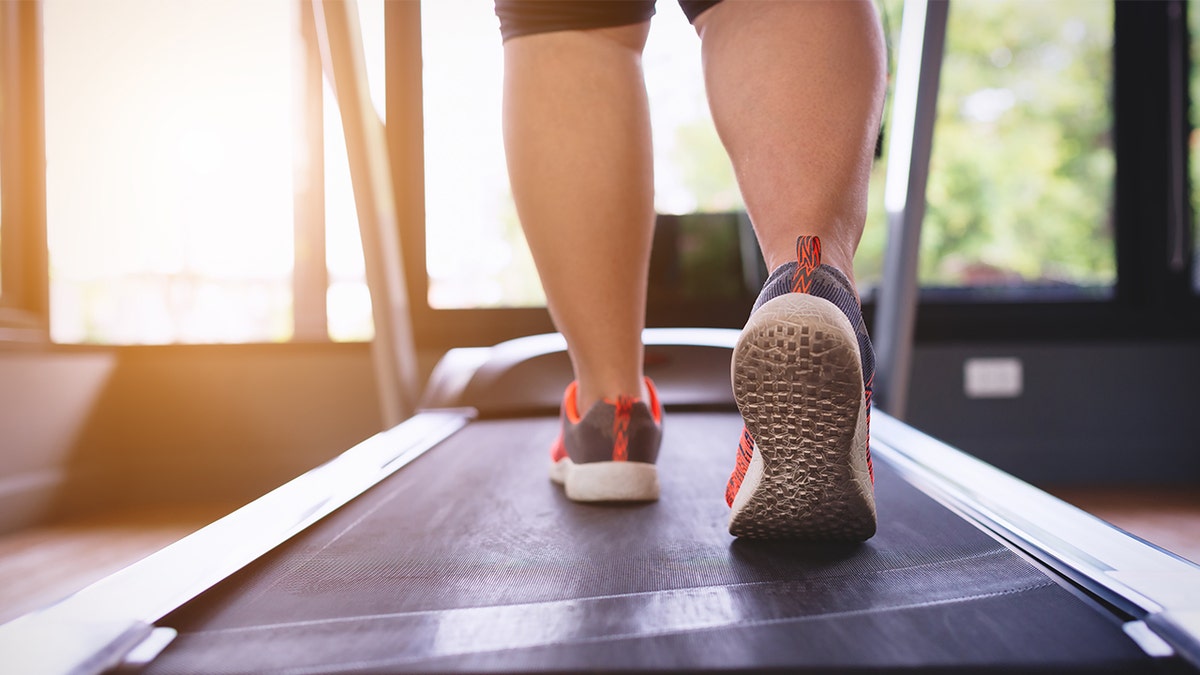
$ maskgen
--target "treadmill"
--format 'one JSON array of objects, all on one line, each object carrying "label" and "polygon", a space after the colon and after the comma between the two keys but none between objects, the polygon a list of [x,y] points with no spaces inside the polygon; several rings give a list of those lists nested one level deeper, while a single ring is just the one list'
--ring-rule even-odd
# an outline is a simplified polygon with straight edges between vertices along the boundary
[{"label": "treadmill", "polygon": [[1114,528],[879,411],[872,417],[879,533],[863,544],[740,540],[729,536],[722,494],[741,424],[726,383],[733,329],[650,329],[644,337],[666,411],[659,502],[632,505],[574,504],[547,478],[548,448],[558,431],[557,386],[570,380],[570,366],[559,335],[532,336],[488,348],[451,351],[436,369],[423,403],[430,407],[211,525],[53,606],[0,627],[0,666],[13,673],[94,673],[114,669],[151,673],[216,673],[684,671],[1191,672],[1200,672],[1200,568]]},{"label": "treadmill", "polygon": [[[573,504],[547,479],[548,447],[558,432],[557,399],[572,375],[561,335],[527,336],[489,348],[453,349],[438,363],[419,401],[412,392],[411,334],[399,268],[384,254],[367,259],[377,330],[374,348],[383,405],[402,421],[209,526],[58,603],[0,626],[0,671],[19,673],[211,673],[681,671],[1200,672],[1200,567],[1129,535],[893,418],[897,398],[873,415],[872,439],[879,518],[878,535],[861,544],[739,540],[728,535],[722,494],[742,424],[728,385],[730,354],[738,332],[725,329],[647,329],[647,374],[655,379],[667,413],[660,461],[661,499],[651,504]],[[364,179],[387,165],[369,158],[383,130],[366,105],[352,9],[340,2],[315,2],[315,16],[343,111],[365,246],[388,245],[395,225],[385,181]],[[904,357],[904,311],[881,326],[881,355],[895,387]],[[935,34],[945,3],[922,4],[914,34]],[[913,242],[913,209],[892,223],[900,244]],[[907,180],[910,193],[925,171],[918,165]]]}]

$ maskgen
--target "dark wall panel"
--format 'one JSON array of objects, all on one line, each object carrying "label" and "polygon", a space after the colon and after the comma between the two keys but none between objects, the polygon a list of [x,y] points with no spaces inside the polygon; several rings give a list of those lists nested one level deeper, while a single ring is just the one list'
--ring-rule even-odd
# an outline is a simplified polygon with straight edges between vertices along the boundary
[{"label": "dark wall panel", "polygon": [[[918,347],[915,354],[908,420],[912,425],[1033,483],[1050,484],[1200,483],[1200,394],[1196,393],[1200,372],[1200,346],[1190,343],[1160,343],[934,346]],[[971,399],[964,395],[964,365],[969,357],[1015,357],[1022,363],[1023,391],[1017,398]]]}]

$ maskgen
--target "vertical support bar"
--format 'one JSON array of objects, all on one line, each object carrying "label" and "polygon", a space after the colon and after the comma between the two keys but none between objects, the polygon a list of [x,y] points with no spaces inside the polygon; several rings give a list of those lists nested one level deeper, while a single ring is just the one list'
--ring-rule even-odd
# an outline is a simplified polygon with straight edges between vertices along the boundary
[{"label": "vertical support bar", "polygon": [[386,68],[385,100],[389,148],[393,173],[393,189],[400,226],[400,234],[404,255],[403,264],[417,343],[422,343],[422,328],[428,328],[429,321],[423,321],[432,310],[428,305],[428,275],[426,257],[426,236],[424,167],[425,169],[421,2],[385,2],[384,11],[385,34],[384,45]]},{"label": "vertical support bar", "polygon": [[387,427],[396,425],[415,410],[417,391],[417,364],[411,317],[402,268],[402,260],[387,143],[384,127],[370,100],[361,34],[355,5],[344,0],[313,0],[313,9],[325,72],[333,85],[341,115],[363,247],[375,329],[375,338],[372,345],[384,423]]},{"label": "vertical support bar", "polygon": [[892,127],[885,183],[885,206],[888,224],[888,237],[875,324],[877,367],[875,385],[875,399],[880,408],[899,420],[905,418],[918,294],[918,273],[920,230],[926,207],[926,190],[949,5],[949,0],[907,0],[904,5],[895,90],[891,118]]},{"label": "vertical support bar", "polygon": [[328,274],[326,260],[324,131],[322,67],[313,14],[309,0],[296,0],[297,16],[297,29],[294,54],[295,92],[293,107],[296,120],[293,142],[294,228],[293,304],[294,340],[320,342],[329,340],[327,309]]},{"label": "vertical support bar", "polygon": [[1187,98],[1189,49],[1186,16],[1187,6],[1180,0],[1172,0],[1166,4],[1167,24],[1167,100],[1168,106],[1167,125],[1170,178],[1168,188],[1168,239],[1167,266],[1171,275],[1182,275],[1187,269],[1190,258],[1190,211],[1188,203],[1188,134],[1190,127],[1186,117],[1188,102]]}]

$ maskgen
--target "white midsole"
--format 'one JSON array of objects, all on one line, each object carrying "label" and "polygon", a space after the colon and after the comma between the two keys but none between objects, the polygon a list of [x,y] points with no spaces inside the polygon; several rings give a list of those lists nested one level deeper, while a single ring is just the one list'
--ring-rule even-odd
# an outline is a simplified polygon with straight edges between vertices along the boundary
[{"label": "white midsole", "polygon": [[658,499],[660,492],[656,465],[642,462],[624,461],[607,461],[576,464],[567,457],[551,464],[549,477],[555,482],[564,485],[567,497],[574,501],[650,501]]}]

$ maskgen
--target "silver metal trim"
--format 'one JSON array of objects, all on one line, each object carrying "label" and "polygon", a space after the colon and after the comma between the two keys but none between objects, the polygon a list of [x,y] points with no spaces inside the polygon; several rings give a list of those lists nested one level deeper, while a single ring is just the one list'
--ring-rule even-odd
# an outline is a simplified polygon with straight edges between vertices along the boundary
[{"label": "silver metal trim", "polygon": [[1147,655],[1157,658],[1168,658],[1175,655],[1174,649],[1142,621],[1130,621],[1122,625],[1123,632],[1133,640]]},{"label": "silver metal trim", "polygon": [[411,315],[402,264],[402,254],[385,129],[371,101],[356,3],[343,0],[313,0],[312,7],[324,70],[333,87],[340,111],[361,237],[375,331],[372,349],[384,428],[389,428],[399,423],[415,411],[418,394],[418,367]]},{"label": "silver metal trim", "polygon": [[304,474],[225,517],[134,564],[99,581],[56,604],[0,626],[0,654],[4,655],[5,667],[24,674],[97,673],[115,666],[150,633],[153,623],[337,509],[465,426],[474,415],[471,411],[451,410],[424,412],[391,429],[372,436],[327,463]]},{"label": "silver metal trim", "polygon": [[153,661],[179,634],[175,629],[167,627],[157,627],[152,629],[144,640],[127,653],[120,667],[122,669],[135,669],[144,667]]},{"label": "silver metal trim", "polygon": [[893,465],[908,482],[966,515],[970,519],[1027,552],[1057,572],[1138,619],[1142,619],[1179,653],[1186,654],[1200,644],[1200,626],[1176,621],[1171,634],[1156,629],[1155,615],[1175,617],[1200,614],[1200,566],[1130,535],[1097,518],[1005,472],[929,436],[878,410],[872,414],[872,453]]},{"label": "silver metal trim", "polygon": [[926,204],[926,192],[949,7],[948,0],[906,0],[903,12],[895,91],[893,97],[884,202],[888,223],[888,238],[878,299],[875,327],[876,358],[875,397],[878,405],[903,420],[906,409],[918,292],[919,241]]}]

